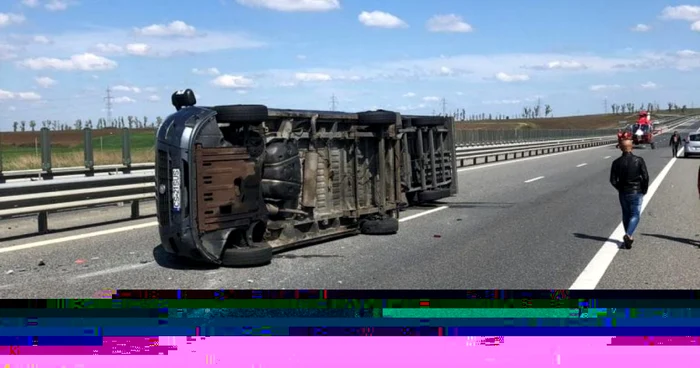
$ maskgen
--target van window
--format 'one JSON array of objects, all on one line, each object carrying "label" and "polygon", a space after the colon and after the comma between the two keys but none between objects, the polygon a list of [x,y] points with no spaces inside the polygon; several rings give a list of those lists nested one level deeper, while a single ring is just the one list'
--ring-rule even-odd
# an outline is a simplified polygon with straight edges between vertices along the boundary
[{"label": "van window", "polygon": [[700,134],[692,134],[690,135],[689,136],[689,141],[700,141]]}]

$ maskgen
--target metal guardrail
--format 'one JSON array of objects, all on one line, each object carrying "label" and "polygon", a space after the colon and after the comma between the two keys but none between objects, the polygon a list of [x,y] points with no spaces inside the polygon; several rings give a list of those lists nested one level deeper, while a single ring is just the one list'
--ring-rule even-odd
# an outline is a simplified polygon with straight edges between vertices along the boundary
[{"label": "metal guardrail", "polygon": [[[131,218],[139,217],[139,205],[141,201],[153,199],[155,192],[155,173],[146,171],[132,171],[124,174],[88,177],[68,178],[27,182],[7,183],[0,185],[0,219],[25,215],[38,214],[38,233],[48,232],[48,213],[57,211],[75,209],[122,202],[131,202]],[[520,144],[489,148],[477,147],[459,149],[456,158],[458,167],[462,167],[488,163],[491,156],[498,162],[502,156],[506,160],[533,156],[617,143],[616,137],[598,137],[591,139],[582,139]],[[682,118],[669,125],[664,129],[671,129],[689,120],[689,118]],[[143,165],[142,170],[149,170],[149,166]]]}]

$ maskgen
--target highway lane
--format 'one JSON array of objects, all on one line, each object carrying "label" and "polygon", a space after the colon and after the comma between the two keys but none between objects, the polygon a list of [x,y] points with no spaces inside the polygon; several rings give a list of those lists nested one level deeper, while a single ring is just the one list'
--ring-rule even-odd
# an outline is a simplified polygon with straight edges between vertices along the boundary
[{"label": "highway lane", "polygon": [[[214,269],[207,267],[189,268],[161,252],[155,226],[111,234],[3,253],[0,263],[0,297],[91,297],[101,289],[132,288],[517,288],[567,288],[597,251],[604,239],[619,223],[619,211],[615,194],[607,182],[610,161],[620,153],[611,146],[607,146],[503,164],[470,168],[460,172],[460,194],[446,202],[449,208],[403,222],[400,233],[394,237],[358,236],[325,243],[277,255],[272,265],[254,269]],[[8,247],[135,224],[153,223],[154,217],[130,222],[67,231],[28,239],[14,239],[0,243],[0,251]],[[665,149],[662,135],[658,150],[637,150],[646,160],[654,177],[670,158],[670,149]],[[108,210],[83,212],[95,222],[108,217],[128,217],[128,207],[112,208]],[[50,225],[67,227],[78,222],[73,215],[51,216]],[[413,209],[402,214],[403,218],[427,209]],[[38,266],[38,259],[43,259],[46,265]],[[524,182],[542,176],[538,181]]]},{"label": "highway lane", "polygon": [[697,289],[700,284],[700,203],[697,187],[697,174],[700,160],[691,158],[687,159],[679,158],[674,165],[652,200],[643,213],[641,221],[635,233],[635,242],[631,250],[620,251],[598,285],[596,289],[617,289],[621,288],[640,289]]}]

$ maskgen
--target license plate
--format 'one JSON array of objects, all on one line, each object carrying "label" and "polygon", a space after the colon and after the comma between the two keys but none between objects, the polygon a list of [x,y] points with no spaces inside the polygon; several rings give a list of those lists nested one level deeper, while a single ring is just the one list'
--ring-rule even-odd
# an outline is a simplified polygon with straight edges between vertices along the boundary
[{"label": "license plate", "polygon": [[172,169],[172,185],[171,189],[172,197],[172,206],[174,211],[179,212],[181,204],[180,191],[181,180],[180,173],[180,169]]}]

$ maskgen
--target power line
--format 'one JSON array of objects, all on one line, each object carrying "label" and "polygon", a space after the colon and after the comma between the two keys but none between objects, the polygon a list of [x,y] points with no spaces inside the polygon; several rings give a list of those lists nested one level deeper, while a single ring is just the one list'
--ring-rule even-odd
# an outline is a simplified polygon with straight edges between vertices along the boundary
[{"label": "power line", "polygon": [[336,107],[338,103],[336,96],[333,94],[331,97],[331,111],[336,111]]},{"label": "power line", "polygon": [[106,91],[106,97],[104,98],[106,102],[107,118],[107,122],[109,125],[112,121],[112,101],[113,97],[111,95],[111,89],[108,87]]},{"label": "power line", "polygon": [[442,107],[442,112],[443,116],[446,116],[447,114],[447,108],[446,110],[447,103],[445,98],[443,97],[441,101]]}]

